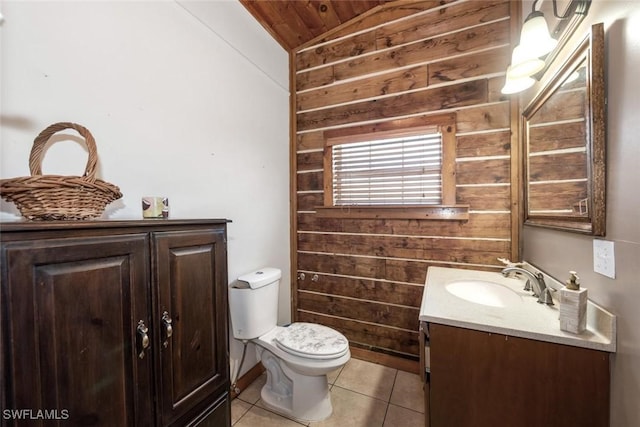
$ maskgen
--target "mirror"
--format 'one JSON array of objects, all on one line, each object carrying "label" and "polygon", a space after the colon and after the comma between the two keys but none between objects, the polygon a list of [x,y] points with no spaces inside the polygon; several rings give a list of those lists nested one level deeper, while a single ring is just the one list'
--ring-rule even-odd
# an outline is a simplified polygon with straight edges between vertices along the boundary
[{"label": "mirror", "polygon": [[600,236],[605,236],[605,121],[604,32],[603,23],[592,26],[591,33],[559,68],[557,72],[539,92],[523,112],[522,129],[524,148],[524,224],[546,227]]}]

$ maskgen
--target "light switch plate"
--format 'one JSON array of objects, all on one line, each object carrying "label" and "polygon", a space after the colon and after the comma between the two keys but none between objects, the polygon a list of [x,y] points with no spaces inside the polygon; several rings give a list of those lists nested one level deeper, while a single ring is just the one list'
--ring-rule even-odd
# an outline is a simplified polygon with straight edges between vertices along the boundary
[{"label": "light switch plate", "polygon": [[615,242],[598,239],[593,239],[593,254],[594,272],[599,273],[615,280],[615,266],[614,243]]}]

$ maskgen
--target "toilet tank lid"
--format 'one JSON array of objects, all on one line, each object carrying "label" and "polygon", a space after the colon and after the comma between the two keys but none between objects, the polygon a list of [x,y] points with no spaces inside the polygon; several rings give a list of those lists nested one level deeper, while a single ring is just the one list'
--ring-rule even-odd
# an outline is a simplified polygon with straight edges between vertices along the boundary
[{"label": "toilet tank lid", "polygon": [[281,278],[281,270],[276,268],[266,267],[259,270],[238,277],[238,281],[245,283],[252,289],[256,289],[264,286],[274,282]]}]

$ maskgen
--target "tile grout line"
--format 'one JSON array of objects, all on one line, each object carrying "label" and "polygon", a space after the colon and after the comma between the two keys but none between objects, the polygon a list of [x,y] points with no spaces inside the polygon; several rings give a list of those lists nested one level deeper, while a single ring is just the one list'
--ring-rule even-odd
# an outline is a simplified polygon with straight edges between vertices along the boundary
[{"label": "tile grout line", "polygon": [[389,409],[391,403],[391,399],[393,395],[394,388],[395,388],[398,376],[398,371],[396,368],[396,372],[395,372],[393,384],[391,388],[391,392],[388,399],[384,417],[383,418],[383,422],[382,427],[384,427],[384,425],[386,421]]},{"label": "tile grout line", "polygon": [[[356,391],[344,386],[341,386],[336,384],[344,372],[344,365],[330,384],[329,390],[333,391],[334,386],[346,391],[371,399],[381,402],[385,402],[386,404],[382,421],[381,427],[388,421],[390,407],[395,387],[400,385],[399,370],[394,368],[394,377],[391,388],[390,393],[387,398],[381,398],[370,395],[365,392]],[[234,426],[238,425],[241,421],[249,412],[254,411],[256,407],[260,409],[276,415],[279,419],[282,418],[283,422],[293,422],[297,425],[303,425],[308,427],[312,425],[311,423],[304,424],[300,421],[292,419],[265,408],[258,406],[259,399],[254,403],[250,403],[249,401],[242,399],[238,396],[238,400],[250,405],[249,409],[243,413],[233,425]],[[416,413],[418,415],[422,414],[422,413],[404,405],[393,405],[405,410]]]}]

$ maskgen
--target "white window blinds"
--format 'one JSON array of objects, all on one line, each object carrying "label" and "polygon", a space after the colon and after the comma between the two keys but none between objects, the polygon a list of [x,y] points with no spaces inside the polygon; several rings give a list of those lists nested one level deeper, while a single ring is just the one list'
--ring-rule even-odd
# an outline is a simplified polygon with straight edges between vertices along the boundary
[{"label": "white window blinds", "polygon": [[442,200],[442,136],[438,132],[429,134],[417,135],[354,143],[338,144],[332,147],[333,192],[334,206],[355,205],[381,205],[440,204]]}]

